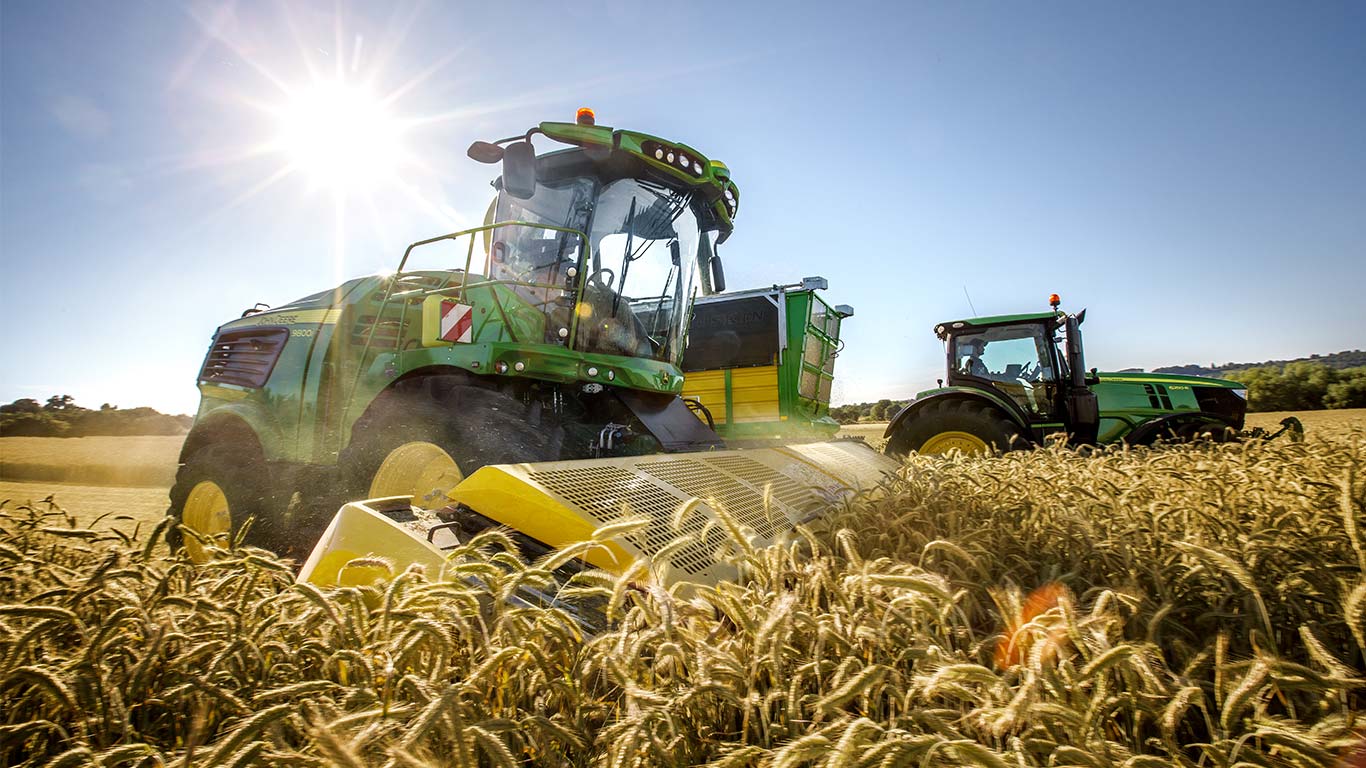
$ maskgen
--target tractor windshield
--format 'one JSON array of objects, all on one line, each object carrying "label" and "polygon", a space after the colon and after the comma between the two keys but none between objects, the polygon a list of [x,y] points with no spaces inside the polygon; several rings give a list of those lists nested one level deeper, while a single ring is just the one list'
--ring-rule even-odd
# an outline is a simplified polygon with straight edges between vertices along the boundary
[{"label": "tractor windshield", "polygon": [[590,236],[592,256],[584,296],[580,304],[577,348],[587,351],[654,359],[679,364],[686,319],[693,292],[700,230],[697,218],[692,209],[692,194],[639,179],[626,178],[608,183],[597,197]]},{"label": "tractor windshield", "polygon": [[978,331],[957,333],[953,338],[951,352],[952,374],[984,380],[1016,401],[1030,415],[1046,415],[1053,409],[1048,388],[1058,380],[1050,352],[1051,335],[1041,322],[1019,325],[989,327]]}]

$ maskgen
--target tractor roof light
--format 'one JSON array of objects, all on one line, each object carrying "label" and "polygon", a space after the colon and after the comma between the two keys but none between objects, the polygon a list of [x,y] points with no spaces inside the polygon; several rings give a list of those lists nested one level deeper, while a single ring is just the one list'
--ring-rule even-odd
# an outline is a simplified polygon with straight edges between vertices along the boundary
[{"label": "tractor roof light", "polygon": [[1052,308],[1057,309],[1061,303],[1060,296],[1055,293],[1049,295],[1049,303]]},{"label": "tractor roof light", "polygon": [[590,126],[596,125],[596,119],[594,110],[588,107],[580,107],[576,113],[576,124]]}]

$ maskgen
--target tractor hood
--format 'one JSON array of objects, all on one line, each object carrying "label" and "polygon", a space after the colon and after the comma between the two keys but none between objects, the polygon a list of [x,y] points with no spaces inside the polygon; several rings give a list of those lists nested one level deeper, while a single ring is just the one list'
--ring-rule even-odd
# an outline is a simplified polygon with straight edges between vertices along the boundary
[{"label": "tractor hood", "polygon": [[1247,385],[1240,382],[1208,377],[1174,374],[1137,372],[1098,372],[1100,383],[1123,383],[1163,385],[1221,387],[1231,389],[1246,389]]}]

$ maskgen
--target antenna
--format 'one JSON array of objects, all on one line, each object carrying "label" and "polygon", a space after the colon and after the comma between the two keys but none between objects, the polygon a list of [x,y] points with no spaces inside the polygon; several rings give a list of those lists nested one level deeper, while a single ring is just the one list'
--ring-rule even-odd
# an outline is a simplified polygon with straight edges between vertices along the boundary
[{"label": "antenna", "polygon": [[976,316],[978,312],[976,311],[969,294],[965,284],[963,286],[963,291],[968,302],[973,315]]}]

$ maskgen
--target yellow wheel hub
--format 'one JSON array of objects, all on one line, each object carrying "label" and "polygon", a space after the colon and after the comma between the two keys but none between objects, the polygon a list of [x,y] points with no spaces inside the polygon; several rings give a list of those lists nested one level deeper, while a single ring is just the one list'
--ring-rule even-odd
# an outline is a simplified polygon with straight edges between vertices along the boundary
[{"label": "yellow wheel hub", "polygon": [[985,454],[989,452],[989,447],[985,440],[970,433],[959,431],[946,431],[935,435],[925,442],[919,450],[920,454],[943,454],[955,449],[965,454]]},{"label": "yellow wheel hub", "polygon": [[[220,546],[226,548],[230,542],[232,518],[227,498],[221,487],[213,481],[205,480],[195,485],[188,496],[182,510],[182,522],[186,527],[211,538]],[[184,543],[191,559],[197,562],[205,562],[210,558],[207,549],[194,538],[187,536]]]},{"label": "yellow wheel hub", "polygon": [[435,444],[424,442],[410,442],[395,448],[384,459],[371,482],[368,496],[375,498],[390,496],[413,496],[415,506],[426,508],[443,507],[448,501],[448,492],[461,482],[464,476],[455,460],[444,450]]}]

